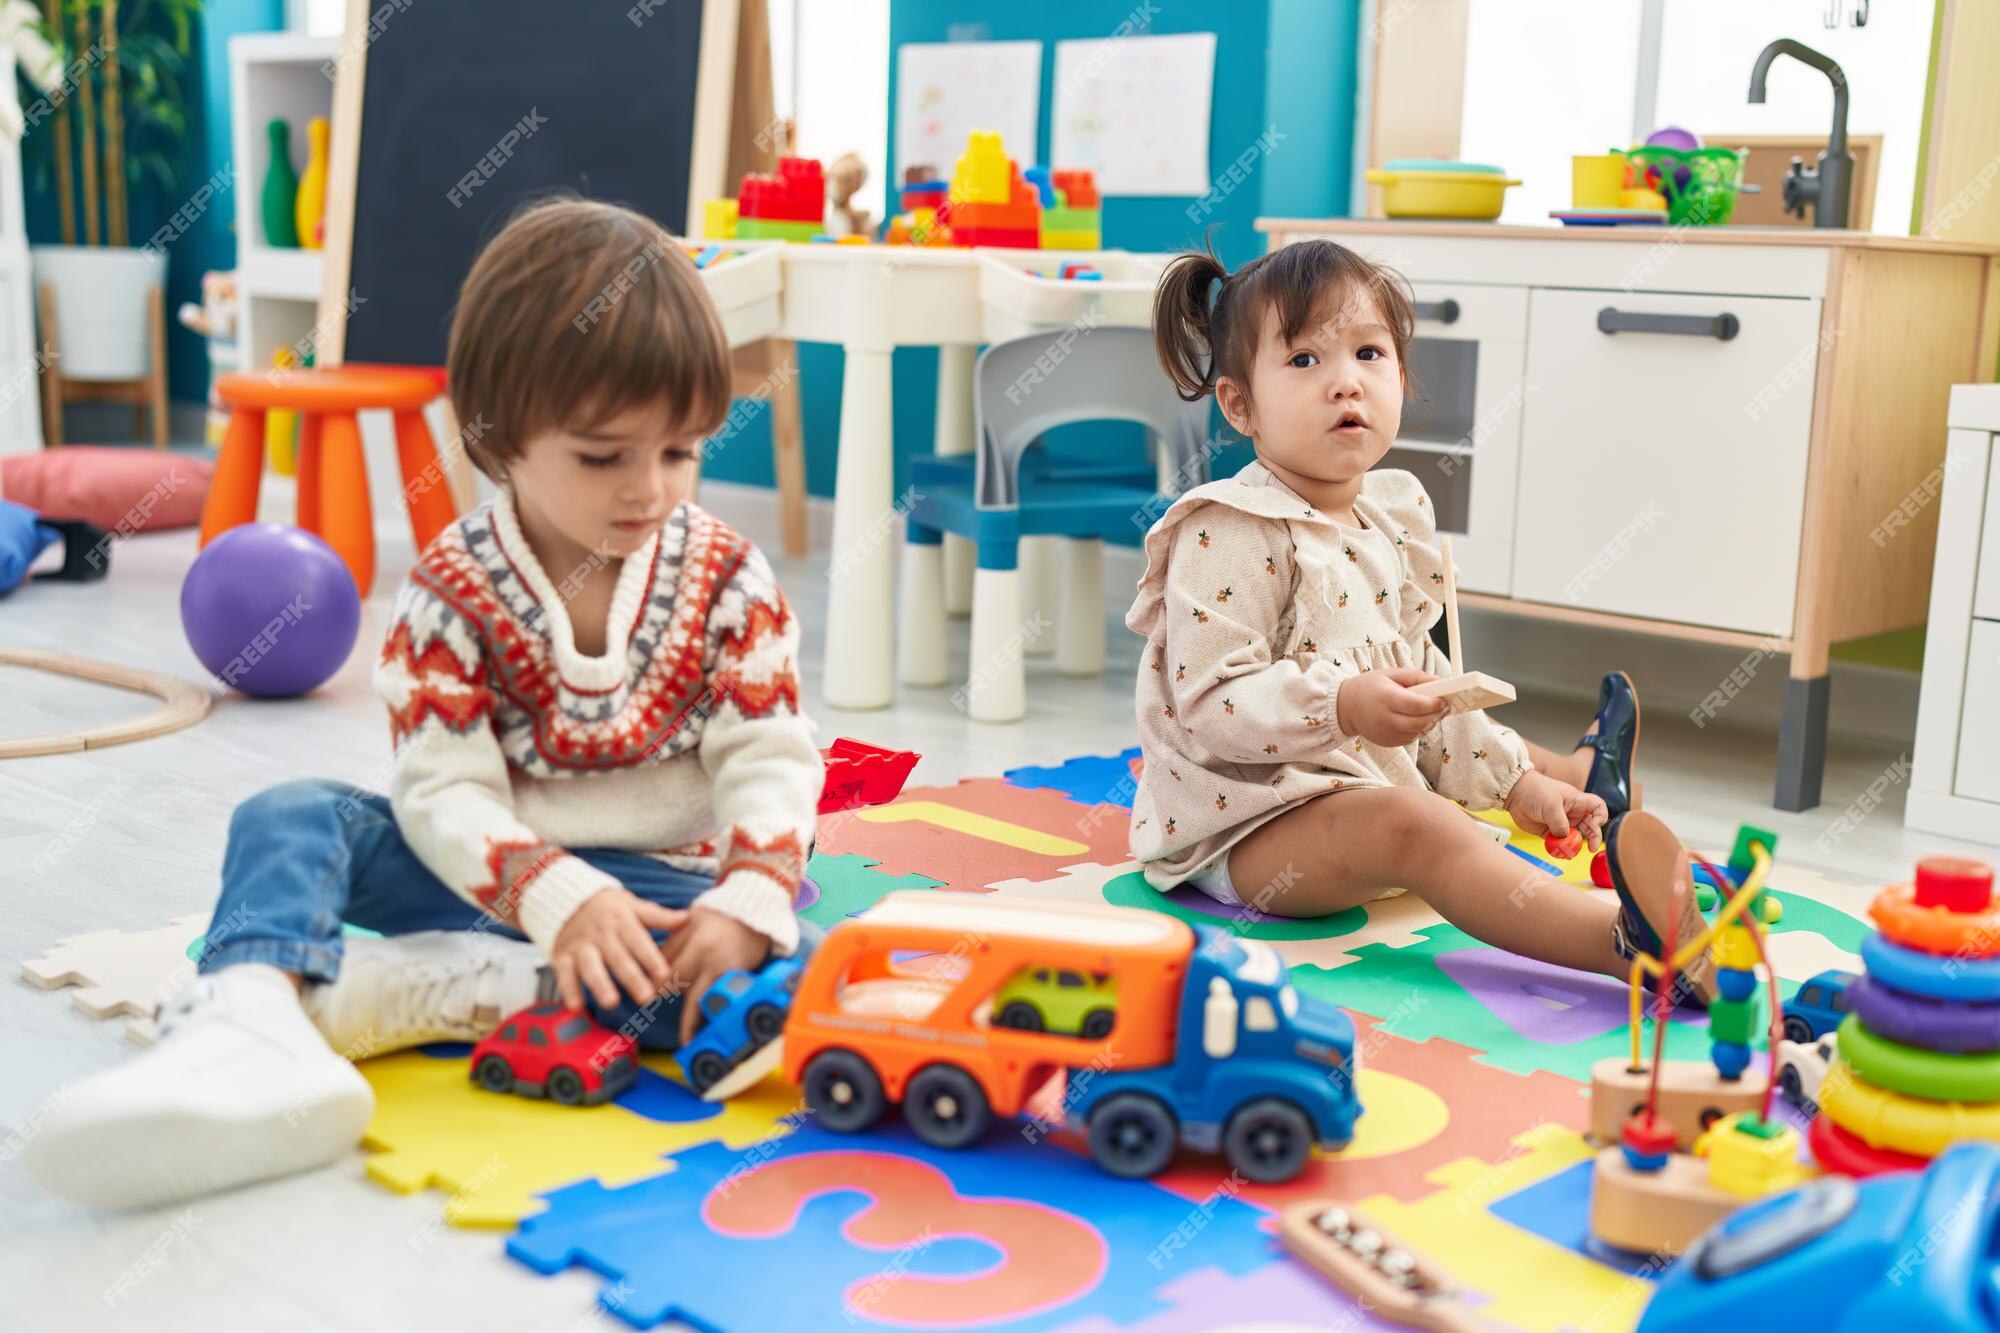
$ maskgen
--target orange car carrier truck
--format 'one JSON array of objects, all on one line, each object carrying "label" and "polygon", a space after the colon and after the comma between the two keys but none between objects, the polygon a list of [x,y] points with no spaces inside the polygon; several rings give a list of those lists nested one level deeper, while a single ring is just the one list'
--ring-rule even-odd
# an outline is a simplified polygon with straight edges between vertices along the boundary
[{"label": "orange car carrier truck", "polygon": [[[1315,1145],[1332,1152],[1349,1144],[1358,1114],[1353,1021],[1337,1006],[1298,994],[1270,945],[1148,911],[934,891],[897,892],[830,933],[812,955],[793,998],[784,1033],[783,1075],[799,1084],[821,1125],[840,1132],[866,1129],[897,1101],[917,1137],[937,1147],[960,1147],[979,1139],[995,1115],[1012,1116],[1058,1071],[1091,1070],[1089,1079],[1070,1079],[1064,1115],[1100,1165],[1119,1176],[1148,1177],[1167,1167],[1178,1144],[1224,1154],[1233,1169],[1258,1182],[1287,1180],[1305,1166]],[[1089,1034],[1015,1027],[993,1021],[993,996],[1039,977],[1088,986],[1113,1006],[1112,1024],[1090,1023]]]}]

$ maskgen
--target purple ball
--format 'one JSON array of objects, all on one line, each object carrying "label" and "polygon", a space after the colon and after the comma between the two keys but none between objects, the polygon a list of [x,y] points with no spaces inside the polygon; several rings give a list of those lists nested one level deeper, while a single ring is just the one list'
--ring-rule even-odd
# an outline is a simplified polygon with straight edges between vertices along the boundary
[{"label": "purple ball", "polygon": [[1670,148],[1678,151],[1691,152],[1703,146],[1699,137],[1690,131],[1678,126],[1666,126],[1652,133],[1645,141],[1645,145]]},{"label": "purple ball", "polygon": [[230,687],[256,697],[290,697],[307,693],[338,672],[357,640],[361,603],[352,575],[336,553],[317,535],[286,525],[263,523],[237,526],[217,536],[197,557],[183,582],[180,611],[189,643],[204,666]]}]

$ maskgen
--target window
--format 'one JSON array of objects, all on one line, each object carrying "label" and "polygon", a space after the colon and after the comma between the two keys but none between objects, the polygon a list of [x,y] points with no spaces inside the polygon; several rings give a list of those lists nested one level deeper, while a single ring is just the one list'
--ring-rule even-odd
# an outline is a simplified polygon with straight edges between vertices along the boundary
[{"label": "window", "polygon": [[592,1024],[587,1018],[577,1015],[563,1022],[556,1027],[554,1035],[557,1042],[565,1044],[585,1035],[590,1031]]},{"label": "window", "polygon": [[1046,985],[1050,983],[1050,970],[1046,968],[1038,968],[1033,971],[1032,975],[1035,982]]},{"label": "window", "polygon": [[1279,997],[1281,1006],[1287,1018],[1296,1018],[1299,1008],[1299,998],[1295,988],[1290,985],[1286,985],[1281,989]]},{"label": "window", "polygon": [[1822,1040],[1817,1047],[1817,1053],[1822,1060],[1831,1061],[1833,1056],[1832,1040]]},{"label": "window", "polygon": [[1268,1000],[1262,997],[1252,997],[1244,1005],[1244,1026],[1247,1031],[1257,1032],[1272,1031],[1278,1027],[1278,1020],[1272,1006]]},{"label": "window", "polygon": [[1816,986],[1808,986],[1801,990],[1798,999],[1801,1004],[1812,1006],[1819,1006],[1823,1004],[1824,998],[1820,988]]},{"label": "window", "polygon": [[519,1024],[511,1021],[501,1029],[498,1035],[501,1041],[513,1042],[519,1039]]},{"label": "window", "polygon": [[1057,973],[1058,985],[1064,988],[1082,988],[1085,984],[1083,977],[1075,971],[1064,970]]},{"label": "window", "polygon": [[546,1047],[549,1043],[547,1035],[539,1028],[528,1028],[527,1037],[530,1045],[538,1047]]},{"label": "window", "polygon": [[1847,1013],[1849,1009],[1849,1002],[1845,990],[1830,992],[1831,1007],[1838,1013]]},{"label": "window", "polygon": [[730,998],[720,987],[712,987],[704,999],[702,1006],[703,1012],[711,1017],[720,1015],[728,1006]]},{"label": "window", "polygon": [[1223,1059],[1234,1053],[1236,1046],[1236,1030],[1238,1004],[1234,993],[1226,980],[1219,976],[1210,980],[1203,1016],[1203,1052],[1210,1059]]}]

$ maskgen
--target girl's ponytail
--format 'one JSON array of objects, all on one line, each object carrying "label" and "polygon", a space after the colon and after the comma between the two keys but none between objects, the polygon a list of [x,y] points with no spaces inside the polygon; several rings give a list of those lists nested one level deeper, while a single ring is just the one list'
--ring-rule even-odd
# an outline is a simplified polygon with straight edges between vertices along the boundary
[{"label": "girl's ponytail", "polygon": [[1213,391],[1215,379],[1215,338],[1210,296],[1214,285],[1227,280],[1229,273],[1212,251],[1187,252],[1175,258],[1164,271],[1156,293],[1153,322],[1158,360],[1184,400],[1192,402]]}]

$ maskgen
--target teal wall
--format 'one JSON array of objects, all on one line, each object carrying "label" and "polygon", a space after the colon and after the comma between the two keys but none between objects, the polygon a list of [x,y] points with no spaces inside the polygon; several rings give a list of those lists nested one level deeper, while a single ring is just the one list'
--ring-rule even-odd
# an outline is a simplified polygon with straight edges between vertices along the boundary
[{"label": "teal wall", "polygon": [[[1211,172],[1220,173],[1274,124],[1282,137],[1252,168],[1253,180],[1192,220],[1187,212],[1195,197],[1111,198],[1104,205],[1104,242],[1109,247],[1160,252],[1196,244],[1210,225],[1219,251],[1232,266],[1252,258],[1264,248],[1251,223],[1265,213],[1328,215],[1345,212],[1351,166],[1358,0],[1256,0],[1199,6],[1152,6],[1147,33],[1216,32],[1217,40],[1209,151]],[[889,158],[895,142],[896,48],[907,42],[1037,40],[1044,42],[1039,139],[1032,157],[1045,161],[1049,151],[1056,41],[1103,38],[1147,7],[1134,0],[984,0],[890,0]],[[809,491],[820,496],[833,494],[842,355],[835,346],[799,346]],[[935,350],[915,347],[895,353],[895,457],[899,492],[911,457],[932,448],[936,394]],[[761,413],[703,468],[707,476],[771,486],[773,477],[767,413]],[[1086,446],[1094,427],[1050,441],[1061,452]],[[1218,470],[1230,470],[1248,457],[1247,449],[1218,459]]]}]

